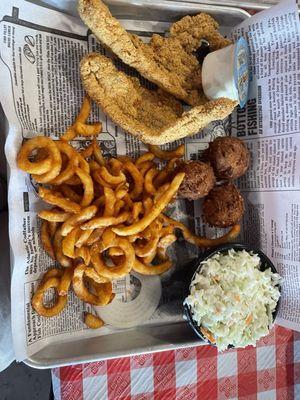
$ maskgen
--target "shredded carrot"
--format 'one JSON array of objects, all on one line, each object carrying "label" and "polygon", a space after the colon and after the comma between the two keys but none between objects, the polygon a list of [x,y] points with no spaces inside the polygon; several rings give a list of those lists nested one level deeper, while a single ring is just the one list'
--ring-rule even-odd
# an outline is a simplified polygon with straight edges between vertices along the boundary
[{"label": "shredded carrot", "polygon": [[241,300],[239,295],[235,295],[235,299],[238,301],[240,301]]},{"label": "shredded carrot", "polygon": [[215,339],[211,333],[211,332],[204,328],[200,328],[200,329],[202,333],[211,343],[215,343]]},{"label": "shredded carrot", "polygon": [[253,319],[253,315],[251,314],[250,313],[246,320],[246,324],[247,326],[251,324],[249,323],[251,323]]}]

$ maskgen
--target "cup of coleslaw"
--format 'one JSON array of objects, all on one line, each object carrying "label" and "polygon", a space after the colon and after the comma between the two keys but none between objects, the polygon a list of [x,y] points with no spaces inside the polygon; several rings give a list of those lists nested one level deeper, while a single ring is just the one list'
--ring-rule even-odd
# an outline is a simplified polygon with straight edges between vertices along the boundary
[{"label": "cup of coleslaw", "polygon": [[259,339],[267,335],[275,320],[279,305],[281,278],[277,272],[275,267],[268,257],[262,252],[241,244],[227,244],[206,252],[197,264],[192,277],[189,281],[187,295],[184,301],[184,309],[185,317],[198,337],[207,342],[217,346],[219,351],[223,351],[231,347],[242,348],[250,345],[254,346]]}]

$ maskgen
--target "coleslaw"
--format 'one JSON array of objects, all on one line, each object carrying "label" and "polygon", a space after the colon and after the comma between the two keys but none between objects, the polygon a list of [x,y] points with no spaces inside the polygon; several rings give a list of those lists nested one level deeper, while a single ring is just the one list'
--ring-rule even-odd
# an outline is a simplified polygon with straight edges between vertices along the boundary
[{"label": "coleslaw", "polygon": [[190,309],[194,321],[199,327],[204,336],[217,345],[218,349],[223,351],[230,345],[237,347],[244,347],[248,345],[255,345],[257,340],[268,334],[273,322],[273,314],[280,296],[279,285],[281,279],[279,274],[272,272],[270,268],[264,271],[260,271],[261,261],[257,254],[250,253],[244,250],[238,252],[232,249],[225,253],[217,253],[200,264],[200,271],[196,273],[190,287],[190,295],[184,300]]}]

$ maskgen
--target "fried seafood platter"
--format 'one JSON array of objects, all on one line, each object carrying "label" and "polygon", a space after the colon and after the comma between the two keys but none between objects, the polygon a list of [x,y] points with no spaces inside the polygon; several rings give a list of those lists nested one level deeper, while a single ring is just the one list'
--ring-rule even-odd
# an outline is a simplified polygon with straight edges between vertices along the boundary
[{"label": "fried seafood platter", "polygon": [[[20,169],[29,174],[38,187],[38,195],[46,206],[37,213],[41,223],[41,242],[45,251],[53,261],[53,267],[44,274],[32,298],[32,307],[40,315],[48,318],[59,314],[66,307],[71,290],[81,300],[91,305],[104,307],[115,299],[112,282],[134,272],[144,275],[161,275],[172,270],[174,262],[168,249],[180,237],[194,246],[205,249],[226,243],[236,238],[240,231],[240,221],[244,212],[244,200],[232,181],[246,172],[250,160],[248,150],[240,140],[231,138],[216,140],[209,147],[203,160],[184,161],[185,145],[181,144],[169,151],[161,149],[158,145],[172,142],[197,133],[212,121],[223,119],[233,111],[238,102],[225,98],[208,101],[204,95],[201,82],[201,61],[196,53],[203,39],[209,43],[210,51],[221,49],[231,43],[218,32],[218,25],[212,17],[203,13],[193,16],[187,16],[172,25],[166,36],[153,35],[147,44],[124,29],[100,0],[80,0],[78,7],[81,18],[113,56],[110,58],[103,54],[93,53],[84,56],[79,66],[83,87],[86,92],[81,108],[72,125],[56,140],[43,136],[36,136],[24,142],[17,155],[17,164]],[[93,102],[115,123],[148,145],[148,150],[135,158],[127,155],[103,156],[98,136],[101,142],[102,122],[88,122]],[[199,237],[181,222],[169,216],[168,207],[180,199],[191,201],[203,200],[203,217],[210,226],[228,228],[224,235],[217,238]],[[97,329],[105,325],[100,317],[86,312],[83,319],[87,327]],[[135,69],[140,77],[132,76],[117,67],[119,60]],[[72,146],[78,136],[85,138],[89,143],[79,150]],[[45,302],[45,293],[52,288],[57,295],[50,304]],[[150,84],[145,86],[145,78]]]}]

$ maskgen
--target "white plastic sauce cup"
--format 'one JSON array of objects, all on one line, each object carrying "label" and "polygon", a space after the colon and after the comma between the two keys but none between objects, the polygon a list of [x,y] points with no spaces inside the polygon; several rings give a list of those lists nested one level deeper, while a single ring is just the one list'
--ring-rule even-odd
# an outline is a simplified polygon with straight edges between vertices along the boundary
[{"label": "white plastic sauce cup", "polygon": [[248,97],[249,75],[249,50],[247,42],[244,38],[239,38],[236,43],[210,53],[204,58],[202,69],[202,84],[204,92],[207,98],[211,100],[223,97],[238,101],[240,106],[243,107],[246,103]]}]

